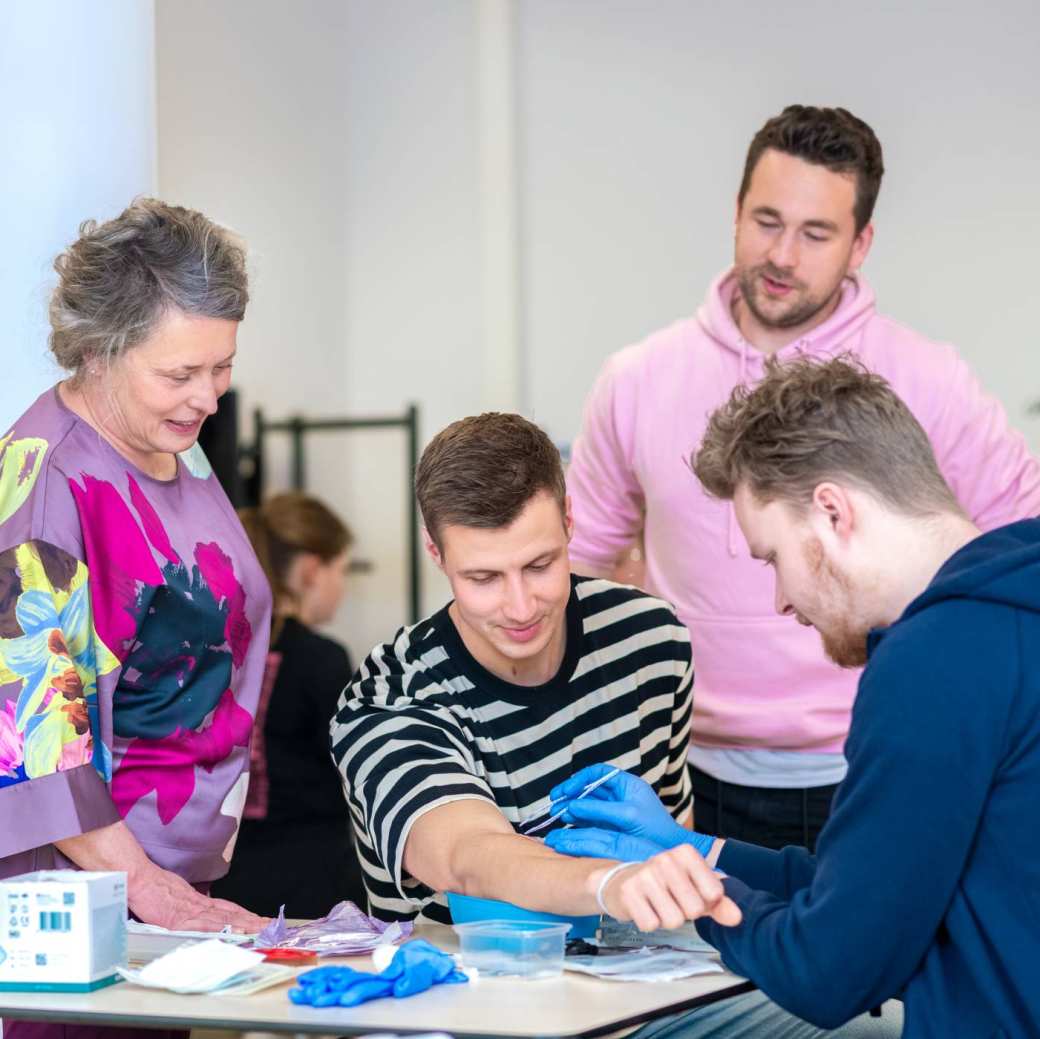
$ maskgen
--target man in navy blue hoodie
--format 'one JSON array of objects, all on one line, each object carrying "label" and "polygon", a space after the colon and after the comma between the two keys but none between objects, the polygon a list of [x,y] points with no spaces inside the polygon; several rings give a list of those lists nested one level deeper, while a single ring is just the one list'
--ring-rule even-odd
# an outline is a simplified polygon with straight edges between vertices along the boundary
[{"label": "man in navy blue hoodie", "polygon": [[[980,535],[940,475],[925,432],[883,379],[842,358],[772,365],[757,387],[740,387],[711,418],[693,469],[712,496],[732,503],[752,556],[775,569],[777,610],[819,630],[827,653],[839,666],[867,665],[860,681],[845,751],[849,766],[814,856],[796,846],[777,851],[681,831],[632,777],[622,774],[568,810],[575,829],[554,831],[546,841],[558,851],[631,860],[690,843],[727,876],[723,885],[744,916],[734,928],[701,917],[697,929],[720,950],[726,966],[750,978],[779,1005],[814,1024],[831,1028],[896,995],[905,1001],[905,1037],[1040,1037],[1040,520],[1023,521]],[[601,768],[594,765],[560,786],[557,796],[569,798]],[[622,870],[611,883],[627,883]]]}]

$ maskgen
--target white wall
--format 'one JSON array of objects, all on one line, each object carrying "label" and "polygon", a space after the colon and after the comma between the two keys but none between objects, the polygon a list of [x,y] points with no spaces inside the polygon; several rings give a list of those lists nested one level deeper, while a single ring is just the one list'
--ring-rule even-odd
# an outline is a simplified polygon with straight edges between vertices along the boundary
[{"label": "white wall", "polygon": [[[250,245],[253,270],[252,301],[241,332],[235,379],[247,409],[259,405],[274,419],[299,411],[310,416],[402,414],[410,401],[421,402],[424,436],[480,406],[482,381],[476,196],[473,4],[465,2],[344,3],[334,0],[289,4],[276,0],[159,0],[157,15],[161,194],[197,208],[240,229]],[[328,499],[357,530],[358,554],[376,563],[373,575],[356,579],[335,629],[359,653],[392,632],[406,617],[405,442],[402,433],[386,432],[317,436],[310,442],[308,489]],[[271,489],[287,486],[285,452],[274,452]],[[438,572],[426,572],[430,609],[445,599]]]},{"label": "white wall", "polygon": [[[887,173],[876,215],[878,236],[866,269],[885,311],[959,347],[1038,447],[1040,424],[1023,410],[1040,392],[1031,247],[1040,231],[1040,135],[1035,132],[1040,90],[1031,44],[1040,34],[1040,7],[1031,0],[997,0],[989,5],[820,3],[803,0],[781,7],[758,0],[728,6],[683,0],[310,0],[292,5],[276,0],[157,0],[161,192],[236,225],[253,246],[255,280],[235,381],[250,405],[261,403],[271,415],[400,412],[410,399],[422,405],[424,439],[455,417],[516,402],[562,442],[573,438],[587,386],[608,353],[697,307],[709,280],[730,261],[733,203],[748,140],[763,121],[791,101],[845,105],[874,125],[885,148]],[[375,575],[359,580],[337,628],[357,652],[389,633],[405,613],[401,438],[381,433],[315,442],[310,487],[331,500],[358,528],[360,554],[376,561]],[[443,602],[446,587],[428,571],[427,608]],[[505,44],[514,64],[481,60]],[[285,482],[285,456],[276,459],[275,485]],[[511,369],[513,343],[519,343],[520,368]]]},{"label": "white wall", "polygon": [[0,386],[0,428],[5,429],[59,373],[47,353],[46,303],[55,279],[51,266],[54,256],[76,236],[79,223],[89,217],[105,219],[121,211],[136,194],[155,192],[154,0],[6,0],[0,6],[0,228],[0,314],[0,354],[4,359],[4,378]]},{"label": "white wall", "polygon": [[1040,36],[1040,6],[1033,0],[891,3],[798,0],[784,6],[757,0],[728,4],[683,1],[526,0],[518,6],[518,36],[524,303],[530,408],[558,438],[571,438],[579,420],[580,398],[606,354],[697,308],[710,279],[730,261],[733,207],[747,146],[755,129],[789,102],[844,105],[873,125],[885,150],[886,174],[875,216],[878,236],[865,268],[883,310],[937,338],[955,342],[1038,448],[1040,421],[1025,414],[1026,403],[1040,397],[1040,345],[1036,332],[1035,244],[1040,234],[1040,88],[1035,43]]}]

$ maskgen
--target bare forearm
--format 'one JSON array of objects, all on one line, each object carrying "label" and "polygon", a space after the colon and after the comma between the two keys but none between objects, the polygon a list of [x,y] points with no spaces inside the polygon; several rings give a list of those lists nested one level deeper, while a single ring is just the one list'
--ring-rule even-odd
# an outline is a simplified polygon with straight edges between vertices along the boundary
[{"label": "bare forearm", "polygon": [[612,877],[606,876],[619,863],[602,859],[566,859],[533,841],[515,835],[491,834],[468,849],[456,849],[465,862],[461,867],[474,879],[471,887],[466,877],[458,877],[463,893],[509,901],[530,909],[566,915],[599,913],[601,907],[595,898],[598,890],[609,913],[620,921],[632,920],[643,930],[678,927],[685,921],[707,914],[726,925],[738,924],[742,916],[737,906],[726,896],[720,880],[690,846],[681,845],[641,863],[627,863]]},{"label": "bare forearm", "polygon": [[55,846],[69,859],[82,869],[93,871],[118,870],[128,872],[128,883],[132,886],[153,866],[139,843],[124,822],[120,821],[108,826],[56,842]]},{"label": "bare forearm", "polygon": [[129,910],[141,921],[175,929],[215,931],[229,924],[236,930],[254,933],[264,926],[266,920],[232,903],[204,896],[181,877],[153,863],[125,823],[121,821],[105,827],[57,842],[55,846],[81,869],[95,871],[118,870],[127,872],[127,901]]},{"label": "bare forearm", "polygon": [[720,880],[686,843],[641,863],[625,863],[620,872],[607,876],[619,864],[611,859],[561,856],[537,840],[516,834],[495,806],[483,801],[465,799],[436,807],[417,818],[406,840],[402,859],[406,872],[432,889],[506,901],[532,910],[569,915],[598,913],[597,892],[611,915],[620,920],[634,920],[642,930],[676,926],[707,912],[724,925],[740,921],[739,909],[726,898]]},{"label": "bare forearm", "polygon": [[497,807],[479,799],[462,799],[433,808],[416,819],[404,843],[403,862],[405,872],[437,892],[447,891],[510,902],[539,911],[573,914],[596,913],[595,895],[599,881],[614,862],[607,860],[580,859],[558,854],[536,839],[517,835]]},{"label": "bare forearm", "polygon": [[471,896],[508,901],[531,909],[567,915],[598,913],[595,895],[600,879],[615,864],[613,860],[580,859],[557,854],[537,840],[507,833],[489,833],[462,838],[453,848],[450,863],[452,889]]}]

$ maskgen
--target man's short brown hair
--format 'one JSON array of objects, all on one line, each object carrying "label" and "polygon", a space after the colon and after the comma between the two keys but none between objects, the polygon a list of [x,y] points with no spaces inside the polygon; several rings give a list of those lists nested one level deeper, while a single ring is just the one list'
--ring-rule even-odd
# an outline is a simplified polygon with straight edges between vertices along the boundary
[{"label": "man's short brown hair", "polygon": [[754,387],[737,386],[728,401],[712,414],[701,446],[692,459],[693,470],[710,496],[730,501],[739,485],[745,484],[760,504],[778,500],[799,507],[808,505],[817,486],[826,481],[849,484],[876,496],[894,510],[913,517],[963,511],[939,470],[928,435],[884,378],[867,370],[860,362],[847,355],[827,360],[800,358],[784,363],[768,360],[764,379]]},{"label": "man's short brown hair", "polygon": [[439,550],[443,550],[440,536],[444,526],[452,524],[489,529],[510,526],[533,497],[543,491],[552,495],[561,508],[561,520],[565,511],[566,487],[559,451],[544,431],[518,414],[490,412],[453,422],[433,438],[421,456],[415,475],[415,492],[426,529]]},{"label": "man's short brown hair", "polygon": [[830,108],[790,104],[779,115],[768,120],[752,139],[746,158],[743,176],[738,195],[738,203],[742,204],[749,187],[754,170],[764,151],[773,149],[825,168],[833,172],[854,174],[856,179],[856,194],[854,206],[855,227],[857,235],[870,221],[879,192],[884,170],[881,144],[869,125],[843,108]]}]

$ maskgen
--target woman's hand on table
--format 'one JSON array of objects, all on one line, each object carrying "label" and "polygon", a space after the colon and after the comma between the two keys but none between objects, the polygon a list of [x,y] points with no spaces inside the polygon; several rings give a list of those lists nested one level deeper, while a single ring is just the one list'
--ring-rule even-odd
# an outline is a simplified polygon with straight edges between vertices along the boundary
[{"label": "woman's hand on table", "polygon": [[94,871],[117,870],[126,872],[128,908],[141,922],[158,925],[174,930],[218,931],[228,924],[237,932],[256,934],[269,920],[254,914],[232,902],[208,897],[177,875],[160,867],[150,860],[140,844],[123,821],[104,827],[55,842],[55,846],[81,869]]},{"label": "woman's hand on table", "polygon": [[147,867],[128,876],[128,908],[140,921],[174,930],[218,931],[229,924],[234,932],[256,933],[269,922],[268,918],[259,916],[230,901],[212,898],[202,894],[180,877],[149,862]]},{"label": "woman's hand on table", "polygon": [[740,909],[726,894],[720,877],[690,845],[682,845],[661,853],[640,864],[622,870],[610,879],[602,893],[603,904],[617,920],[632,921],[641,931],[652,931],[661,928],[673,929],[704,916],[709,916],[723,926],[735,926],[741,922],[742,916]]}]

